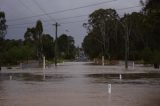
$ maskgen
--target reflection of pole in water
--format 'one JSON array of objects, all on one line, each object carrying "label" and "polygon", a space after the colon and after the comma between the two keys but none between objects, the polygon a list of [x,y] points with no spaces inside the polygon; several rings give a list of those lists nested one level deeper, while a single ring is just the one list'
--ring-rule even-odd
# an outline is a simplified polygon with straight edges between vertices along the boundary
[{"label": "reflection of pole in water", "polygon": [[111,106],[111,94],[108,94],[107,99],[107,106]]},{"label": "reflection of pole in water", "polygon": [[111,94],[111,84],[108,84],[108,94]]},{"label": "reflection of pole in water", "polygon": [[45,80],[45,64],[46,66],[45,60],[45,56],[43,56],[43,80]]},{"label": "reflection of pole in water", "polygon": [[45,73],[45,69],[43,69],[43,79],[44,81],[46,76]]},{"label": "reflection of pole in water", "polygon": [[108,84],[108,95],[107,102],[107,106],[111,106],[111,84]]},{"label": "reflection of pole in water", "polygon": [[43,71],[45,68],[45,63],[46,65],[45,60],[45,56],[43,56]]},{"label": "reflection of pole in water", "polygon": [[133,60],[132,67],[133,65],[133,69],[134,71],[135,64]]},{"label": "reflection of pole in water", "polygon": [[122,79],[122,75],[120,73],[119,77],[120,81]]},{"label": "reflection of pole in water", "polygon": [[9,79],[12,80],[12,76],[10,74]]},{"label": "reflection of pole in water", "polygon": [[102,66],[104,66],[104,56],[102,56]]},{"label": "reflection of pole in water", "polygon": [[45,80],[45,76],[46,77],[44,72],[43,75],[43,80]]}]

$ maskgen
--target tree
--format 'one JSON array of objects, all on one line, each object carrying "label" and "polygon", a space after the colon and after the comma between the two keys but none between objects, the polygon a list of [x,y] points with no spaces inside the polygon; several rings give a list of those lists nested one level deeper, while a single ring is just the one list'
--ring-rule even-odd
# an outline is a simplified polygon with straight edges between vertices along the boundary
[{"label": "tree", "polygon": [[134,12],[130,14],[125,14],[124,17],[121,18],[120,22],[123,28],[124,37],[125,41],[125,67],[127,70],[128,66],[128,59],[136,60],[135,56],[137,53],[138,48],[140,50],[144,48],[144,34],[146,33],[144,33],[146,29],[144,31],[145,25],[145,20],[146,22],[145,16],[141,13]]},{"label": "tree", "polygon": [[67,45],[68,43],[67,48],[67,54],[66,58],[69,59],[74,59],[76,54],[76,52],[75,48],[76,50],[74,38],[72,36],[68,36],[67,41],[68,39],[68,41]]},{"label": "tree", "polygon": [[0,11],[0,39],[3,39],[5,36],[7,32],[7,28],[5,16],[5,13]]},{"label": "tree", "polygon": [[61,34],[63,35],[59,36],[58,40],[57,38],[58,46],[58,51],[60,55],[58,55],[62,58],[67,59],[73,59],[75,57],[75,53],[74,38],[71,36],[69,36],[65,34]]},{"label": "tree", "polygon": [[43,51],[42,51],[46,58],[46,59],[50,60],[54,58],[54,41],[53,37],[50,36],[52,35],[47,34],[43,34],[42,37],[42,45]]},{"label": "tree", "polygon": [[34,59],[35,57],[35,49],[32,47],[28,45],[24,45],[23,41],[21,40],[11,40],[7,39],[2,41],[4,42],[3,46],[3,51],[1,51],[0,56],[0,61],[2,64],[3,65],[15,65],[19,64],[19,63],[30,59]]},{"label": "tree", "polygon": [[152,57],[153,53],[152,50],[149,48],[144,48],[142,52],[142,58],[144,62],[144,64],[151,64],[152,63],[153,55]]},{"label": "tree", "polygon": [[159,13],[159,11],[158,11],[160,8],[160,1],[158,0],[146,0],[145,4],[142,0],[141,3],[143,5],[145,5],[143,9],[143,11],[144,11],[148,14],[152,13],[150,14],[155,13]]},{"label": "tree", "polygon": [[[140,55],[141,51],[142,50],[146,47],[147,43],[146,42],[148,38],[146,37],[147,33],[146,31],[147,27],[147,19],[146,15],[145,15],[140,12],[139,13],[135,12],[134,12],[130,14],[126,14],[121,18],[120,19],[115,10],[111,9],[101,9],[94,11],[89,17],[89,19],[88,24],[84,24],[84,27],[88,29],[88,35],[84,38],[83,45],[85,51],[89,56],[93,58],[100,57],[100,55],[104,55],[110,59],[123,59],[125,53],[126,67],[127,69],[127,60],[130,59],[134,60],[137,59],[141,59]],[[94,44],[96,44],[96,49],[94,48],[95,46]],[[97,44],[98,42],[99,44],[98,46]]]},{"label": "tree", "polygon": [[[91,39],[96,41],[94,42],[98,42],[101,47],[98,48],[102,48],[102,50],[97,52],[101,52],[101,56],[103,56],[103,55],[109,59],[112,57],[113,57],[114,53],[112,53],[115,42],[117,42],[117,26],[118,28],[117,22],[119,19],[119,17],[117,13],[114,9],[101,9],[97,10],[90,14],[89,17],[88,24],[84,24],[84,27],[87,28],[88,32],[88,35],[92,35],[93,39]],[[86,45],[84,44],[88,44],[84,42],[83,45],[84,46]],[[96,50],[97,49],[92,49],[92,51]],[[85,40],[86,42],[86,39]]]},{"label": "tree", "polygon": [[149,37],[147,38],[149,38],[148,41],[148,47],[152,50],[153,54],[152,54],[153,56],[152,61],[153,59],[152,63],[154,64],[155,68],[159,68],[160,60],[159,55],[160,57],[160,46],[159,48],[160,42],[159,43],[160,39],[160,19],[159,21],[160,17],[160,1],[158,0],[147,0],[147,2],[143,4],[145,4],[145,6],[143,10],[144,13],[147,17],[147,24],[148,28],[147,32]]},{"label": "tree", "polygon": [[36,46],[37,50],[37,56],[39,60],[39,63],[41,61],[43,54],[42,41],[43,27],[42,22],[39,20],[38,20],[35,27],[29,28],[27,28],[27,30],[24,35],[25,41],[29,43],[32,43]]},{"label": "tree", "polygon": [[83,41],[82,46],[86,54],[88,55],[90,59],[93,59],[98,57],[102,55],[101,53],[103,52],[101,52],[103,48],[100,46],[102,46],[101,42],[97,42],[99,41],[95,38],[93,37],[96,36],[92,34],[95,34],[91,32],[86,36],[85,37]]},{"label": "tree", "polygon": [[38,50],[38,56],[40,60],[44,54],[43,55],[42,41],[42,40],[43,26],[41,21],[39,19],[36,24],[36,25],[35,29],[38,41],[37,40],[38,44],[37,42]]},{"label": "tree", "polygon": [[[2,53],[3,47],[4,40],[3,42],[3,40],[7,32],[7,27],[6,23],[5,14],[4,12],[0,11],[0,50]],[[0,59],[0,71],[1,69],[1,64],[2,64]],[[0,53],[0,55],[1,55],[1,54]]]}]

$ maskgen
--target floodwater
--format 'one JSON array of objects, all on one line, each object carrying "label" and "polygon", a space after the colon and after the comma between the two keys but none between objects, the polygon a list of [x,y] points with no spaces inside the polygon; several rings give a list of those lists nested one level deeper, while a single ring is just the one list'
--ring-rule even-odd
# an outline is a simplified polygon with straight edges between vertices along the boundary
[{"label": "floodwater", "polygon": [[[76,63],[65,63],[60,65],[56,67],[49,67],[44,71],[41,69],[25,69],[21,70],[19,69],[2,71],[0,74],[0,106],[160,106],[160,72],[156,71],[151,71],[151,69],[147,70],[136,68],[134,70],[130,70],[126,71],[120,66],[95,66],[83,63]],[[111,84],[111,94],[108,93],[108,84]],[[119,79],[119,74],[122,74],[122,79]]]}]

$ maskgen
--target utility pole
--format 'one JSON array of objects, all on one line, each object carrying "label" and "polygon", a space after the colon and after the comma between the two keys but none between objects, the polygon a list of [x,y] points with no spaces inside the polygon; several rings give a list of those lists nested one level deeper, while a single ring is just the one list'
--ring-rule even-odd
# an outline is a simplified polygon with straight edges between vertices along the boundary
[{"label": "utility pole", "polygon": [[130,18],[128,21],[130,22],[126,23],[126,30],[125,43],[125,69],[128,69],[128,63],[129,49],[129,38],[131,31]]},{"label": "utility pole", "polygon": [[101,20],[101,28],[102,42],[103,42],[102,45],[102,66],[104,66],[105,56],[105,21],[103,20]]},{"label": "utility pole", "polygon": [[55,65],[56,67],[57,65],[57,56],[58,58],[57,53],[57,36],[58,28],[59,24],[56,22],[57,23],[53,24],[55,27],[55,50],[54,48],[55,52],[55,57],[54,55],[55,59],[54,57]]},{"label": "utility pole", "polygon": [[125,69],[128,69],[128,56],[129,52],[128,54],[129,50],[129,38],[128,27],[127,30],[125,40]]},{"label": "utility pole", "polygon": [[[67,38],[67,54],[69,57],[69,33],[68,33]],[[68,30],[64,30],[67,32],[68,32],[70,31]]]},{"label": "utility pole", "polygon": [[124,23],[120,23],[124,29],[125,35],[125,69],[128,69],[128,62],[129,48],[129,39],[130,31],[129,24],[128,23],[122,24]]}]

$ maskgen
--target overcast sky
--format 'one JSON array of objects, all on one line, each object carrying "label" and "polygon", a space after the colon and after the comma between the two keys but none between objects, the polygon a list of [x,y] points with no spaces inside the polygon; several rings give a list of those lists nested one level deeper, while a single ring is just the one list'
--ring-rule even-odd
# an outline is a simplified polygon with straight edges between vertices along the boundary
[{"label": "overcast sky", "polygon": [[[44,33],[47,33],[54,37],[55,37],[55,27],[51,25],[55,23],[55,21],[56,21],[61,24],[59,28],[58,29],[58,35],[65,33],[74,37],[76,46],[81,46],[81,42],[82,42],[84,37],[86,34],[86,30],[82,26],[83,23],[87,22],[88,16],[88,14],[92,13],[95,10],[100,8],[104,8],[104,9],[108,8],[112,8],[117,9],[117,11],[119,15],[124,15],[122,14],[134,11],[140,11],[141,7],[136,7],[140,5],[139,0],[0,0],[0,11],[4,11],[6,15],[7,22],[8,28],[8,32],[6,36],[6,38],[15,39],[23,39],[24,34],[27,28],[27,27],[31,27],[35,26],[36,22],[38,19],[42,20],[44,28]],[[129,8],[127,7],[133,7],[134,8]],[[78,8],[80,7],[85,7],[83,8]],[[45,15],[43,14],[48,14],[49,15]],[[80,17],[75,17],[75,16],[79,16]],[[127,8],[129,9],[123,9]],[[64,10],[66,11],[61,11]]]}]

